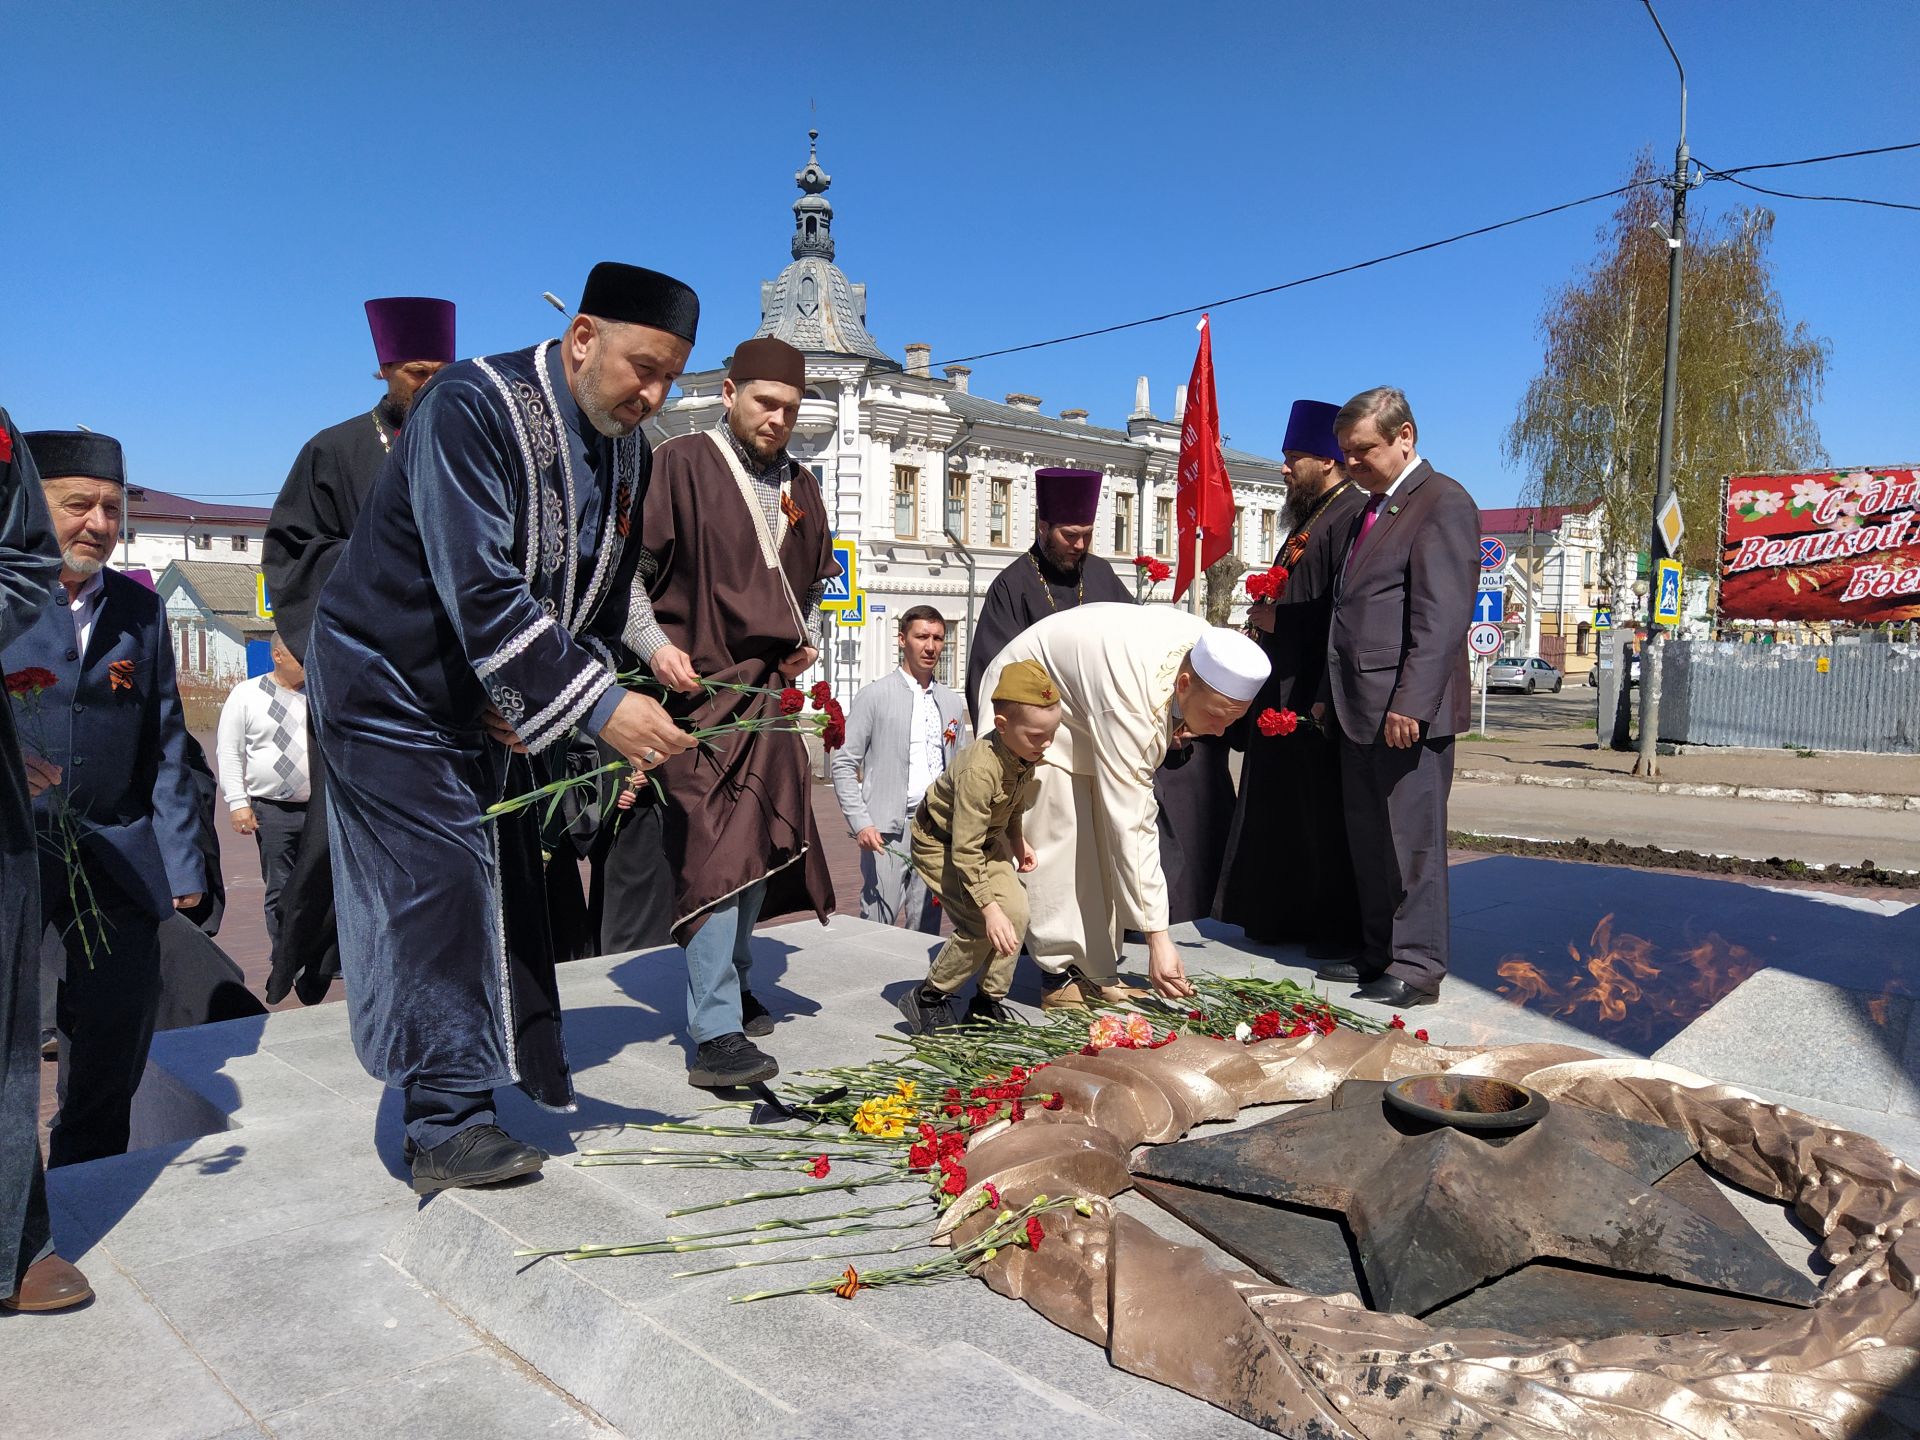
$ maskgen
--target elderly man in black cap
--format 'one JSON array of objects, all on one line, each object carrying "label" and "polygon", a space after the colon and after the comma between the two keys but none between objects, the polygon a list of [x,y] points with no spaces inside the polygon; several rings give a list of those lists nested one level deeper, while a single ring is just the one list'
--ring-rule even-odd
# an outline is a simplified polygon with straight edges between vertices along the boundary
[{"label": "elderly man in black cap", "polygon": [[651,472],[651,450],[640,430],[682,372],[695,335],[699,302],[686,284],[641,267],[602,262],[590,274],[577,314],[559,340],[450,366],[419,399],[315,612],[306,661],[327,785],[341,953],[356,1050],[371,1074],[404,1091],[407,1147],[416,1192],[495,1183],[538,1170],[546,1155],[506,1134],[495,1121],[494,1088],[515,1082],[543,1107],[570,1111],[574,1093],[564,1051],[535,812],[488,820],[487,807],[533,784],[523,752],[544,752],[582,725],[644,772],[694,743],[656,701],[621,689],[614,676],[640,549],[635,526]]},{"label": "elderly man in black cap", "polygon": [[[723,387],[724,420],[709,431],[672,438],[660,446],[641,525],[646,596],[633,599],[633,648],[660,681],[683,694],[671,707],[703,728],[764,713],[775,703],[772,694],[811,667],[818,656],[816,629],[826,581],[837,570],[825,501],[814,475],[786,452],[806,382],[802,352],[773,337],[746,340],[734,351]],[[835,901],[812,810],[810,773],[803,739],[789,728],[725,733],[659,771],[665,802],[617,842],[608,882],[610,895],[637,850],[650,853],[660,835],[670,881],[669,924],[688,961],[689,1082],[714,1089],[763,1082],[777,1074],[777,1064],[747,1038],[771,1033],[774,1018],[748,987],[751,932],[758,918],[810,910],[824,922]],[[759,693],[707,688],[702,682],[759,687]],[[628,948],[603,926],[608,950]]]},{"label": "elderly man in black cap", "polygon": [[162,985],[158,927],[174,910],[198,907],[210,883],[198,841],[202,822],[164,611],[154,591],[106,567],[120,534],[126,481],[121,445],[106,435],[52,430],[25,436],[42,480],[63,561],[50,606],[4,653],[6,671],[40,670],[44,678],[23,725],[25,743],[63,774],[60,786],[41,795],[34,806],[42,843],[41,902],[43,917],[65,943],[65,970],[55,1012],[63,1035],[61,1103],[48,1139],[48,1164],[58,1166],[123,1153],[128,1144],[131,1103],[145,1066]]},{"label": "elderly man in black cap", "polygon": [[[372,409],[319,432],[302,447],[274,505],[264,543],[263,560],[278,633],[296,662],[304,660],[313,610],[421,388],[456,357],[456,316],[453,302],[431,297],[387,297],[364,302],[385,393]],[[292,988],[309,1004],[323,998],[339,966],[322,776],[316,764],[312,769],[308,811],[316,821],[302,828],[293,864],[280,893],[267,998],[276,1003]],[[308,723],[307,754],[316,750],[313,727]]]}]

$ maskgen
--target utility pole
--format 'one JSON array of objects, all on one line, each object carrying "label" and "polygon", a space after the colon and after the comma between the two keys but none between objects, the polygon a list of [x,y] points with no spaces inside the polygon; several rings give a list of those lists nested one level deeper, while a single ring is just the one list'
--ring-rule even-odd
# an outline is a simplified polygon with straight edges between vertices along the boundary
[{"label": "utility pole", "polygon": [[1667,557],[1658,519],[1673,492],[1672,449],[1677,394],[1686,193],[1690,185],[1686,121],[1687,92],[1684,69],[1650,0],[1642,0],[1675,64],[1681,83],[1680,132],[1672,181],[1672,216],[1670,230],[1663,233],[1669,252],[1668,300],[1662,402],[1658,439],[1657,471],[1649,554],[1651,562],[1646,615],[1648,639],[1642,653],[1640,691],[1640,731],[1634,773],[1651,777],[1658,774],[1658,741],[1662,663],[1665,637],[1656,619],[1660,593],[1658,561]]}]

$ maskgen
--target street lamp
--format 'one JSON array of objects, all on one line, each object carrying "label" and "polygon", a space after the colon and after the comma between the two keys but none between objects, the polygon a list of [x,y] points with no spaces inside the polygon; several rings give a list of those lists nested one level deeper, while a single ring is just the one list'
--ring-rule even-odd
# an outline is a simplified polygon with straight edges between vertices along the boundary
[{"label": "street lamp", "polygon": [[[1671,227],[1656,226],[1668,248],[1669,264],[1667,320],[1662,400],[1658,440],[1656,487],[1649,553],[1655,575],[1666,550],[1658,520],[1673,494],[1672,445],[1676,404],[1686,193],[1690,185],[1686,122],[1687,96],[1685,71],[1650,0],[1642,0],[1678,72],[1681,90],[1680,129],[1673,179],[1669,182],[1673,197]],[[1634,774],[1657,775],[1662,635],[1657,616],[1657,589],[1648,601],[1646,616],[1648,640],[1643,653],[1641,692],[1641,728]],[[1646,592],[1648,587],[1642,581],[1635,586],[1637,596]]]}]

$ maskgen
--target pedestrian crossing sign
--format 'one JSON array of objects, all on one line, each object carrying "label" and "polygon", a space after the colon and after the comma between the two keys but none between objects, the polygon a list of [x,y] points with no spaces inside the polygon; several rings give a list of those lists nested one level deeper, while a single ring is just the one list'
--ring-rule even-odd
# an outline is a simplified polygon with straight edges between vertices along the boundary
[{"label": "pedestrian crossing sign", "polygon": [[863,626],[866,619],[866,595],[864,591],[855,590],[850,601],[836,607],[836,618],[839,624],[845,626]]},{"label": "pedestrian crossing sign", "polygon": [[840,568],[836,574],[828,578],[821,602],[822,610],[845,612],[856,607],[858,593],[855,540],[836,537],[833,541],[833,554]]},{"label": "pedestrian crossing sign", "polygon": [[1682,603],[1682,577],[1680,561],[1662,558],[1657,563],[1657,582],[1655,616],[1656,623],[1674,625],[1680,623]]},{"label": "pedestrian crossing sign", "polygon": [[1607,607],[1595,608],[1592,625],[1595,630],[1607,630],[1613,628],[1613,613],[1611,608]]},{"label": "pedestrian crossing sign", "polygon": [[271,621],[275,615],[270,600],[268,582],[264,572],[256,572],[255,601],[255,617],[264,621]]}]

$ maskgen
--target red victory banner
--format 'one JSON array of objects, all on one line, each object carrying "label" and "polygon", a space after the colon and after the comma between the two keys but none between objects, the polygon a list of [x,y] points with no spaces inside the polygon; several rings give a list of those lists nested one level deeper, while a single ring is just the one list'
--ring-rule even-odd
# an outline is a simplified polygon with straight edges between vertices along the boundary
[{"label": "red victory banner", "polygon": [[1227,554],[1231,544],[1234,510],[1233,494],[1223,455],[1211,350],[1209,316],[1203,315],[1199,324],[1200,340],[1188,387],[1178,462],[1176,498],[1179,538],[1173,599],[1178,602],[1195,578],[1195,538],[1199,537],[1199,565],[1202,570]]},{"label": "red victory banner", "polygon": [[1865,622],[1920,620],[1920,472],[1911,468],[1730,476],[1726,486],[1719,608],[1722,618]]}]

